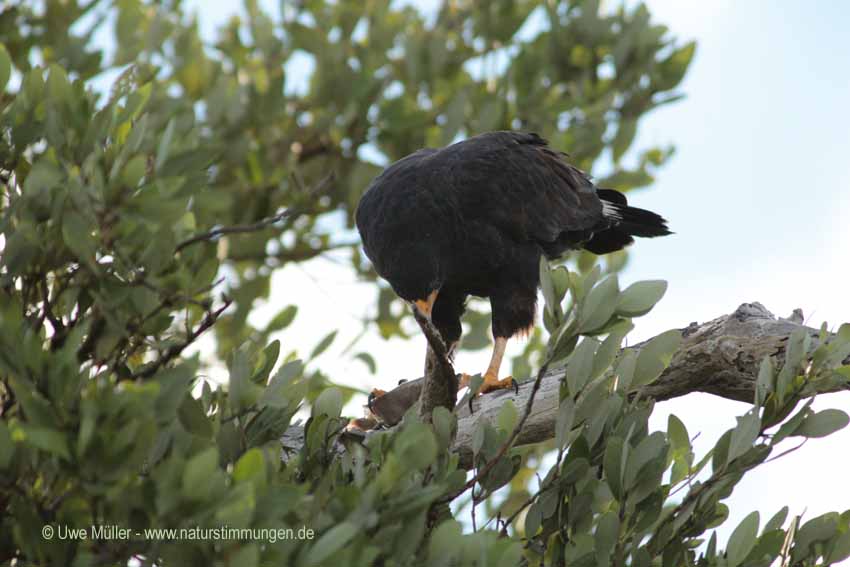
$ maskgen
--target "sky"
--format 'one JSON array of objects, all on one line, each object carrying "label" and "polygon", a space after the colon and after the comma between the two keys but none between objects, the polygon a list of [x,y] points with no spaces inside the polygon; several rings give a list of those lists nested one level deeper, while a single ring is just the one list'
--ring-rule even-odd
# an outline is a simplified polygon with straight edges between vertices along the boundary
[{"label": "sky", "polygon": [[[688,98],[653,114],[640,126],[638,143],[675,142],[678,153],[660,173],[656,185],[638,197],[641,205],[665,213],[677,235],[641,244],[625,278],[643,279],[661,276],[671,282],[667,296],[636,330],[647,335],[690,321],[704,321],[733,310],[741,302],[759,301],[777,315],[788,316],[794,308],[801,308],[810,326],[817,327],[825,320],[834,328],[850,319],[848,252],[850,245],[850,117],[845,109],[850,96],[850,75],[844,72],[850,62],[850,45],[834,33],[834,23],[850,17],[850,4],[833,0],[815,3],[751,1],[734,3],[729,0],[702,2],[660,0],[647,2],[652,14],[682,37],[696,38],[699,47],[691,70],[681,87]],[[721,541],[750,510],[760,510],[763,522],[784,504],[807,520],[825,511],[850,509],[850,490],[845,489],[850,429],[824,439],[810,440],[801,450],[757,469],[743,480],[729,501],[731,519],[718,531]],[[652,420],[662,429],[670,411],[683,419],[691,433],[702,432],[695,445],[698,454],[708,449],[747,406],[702,393],[659,404]],[[850,410],[850,394],[834,394],[816,399],[815,408],[835,407]]]},{"label": "sky", "polygon": [[[786,316],[799,307],[813,328],[826,321],[834,328],[850,319],[848,252],[850,241],[850,102],[850,45],[834,25],[850,19],[850,3],[834,0],[806,3],[798,1],[652,0],[647,2],[654,19],[667,25],[678,38],[698,41],[696,57],[680,89],[688,98],[657,110],[641,121],[635,148],[674,143],[677,153],[659,172],[653,187],[629,194],[631,203],[664,214],[676,234],[668,238],[639,241],[634,247],[631,262],[620,277],[622,287],[640,279],[668,279],[668,294],[650,315],[639,319],[630,340],[638,341],[694,321],[703,322],[733,311],[743,302],[759,301],[776,315]],[[390,388],[400,379],[421,376],[424,339],[384,341],[371,335],[361,338],[354,350],[376,353],[379,374],[371,376],[363,363],[339,356],[341,349],[361,331],[361,319],[374,308],[374,284],[356,282],[344,263],[330,257],[284,268],[275,274],[271,299],[259,305],[251,320],[262,323],[287,302],[282,295],[299,297],[299,314],[290,330],[281,337],[285,347],[307,351],[327,333],[329,320],[341,330],[335,346],[316,362],[336,380],[364,388]],[[826,511],[850,509],[850,490],[846,490],[846,471],[850,469],[850,428],[823,440],[810,440],[802,449],[749,473],[727,502],[733,513],[718,535],[723,542],[742,518],[752,510],[760,510],[763,523],[785,503],[794,515],[805,512],[804,521]],[[700,433],[694,444],[699,458],[749,407],[702,393],[658,404],[651,425],[664,430],[671,411],[684,421],[692,435]],[[201,17],[202,28],[209,34],[239,5],[205,2]],[[459,353],[457,369],[474,373],[484,370],[490,353]],[[850,409],[850,393],[821,396],[814,407]],[[406,2],[433,10],[435,0]],[[513,341],[509,353],[522,349],[521,341]],[[361,399],[346,408],[355,414]]]}]

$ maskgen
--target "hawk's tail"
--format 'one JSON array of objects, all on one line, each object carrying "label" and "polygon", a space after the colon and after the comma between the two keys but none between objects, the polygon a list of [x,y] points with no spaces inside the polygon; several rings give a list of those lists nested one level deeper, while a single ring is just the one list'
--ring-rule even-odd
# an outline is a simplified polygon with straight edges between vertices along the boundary
[{"label": "hawk's tail", "polygon": [[671,234],[664,218],[653,212],[643,209],[628,206],[626,198],[622,193],[608,189],[598,189],[597,193],[603,204],[603,216],[612,222],[608,229],[595,233],[593,237],[583,245],[583,248],[596,254],[603,254],[619,250],[634,242],[633,237],[655,237]]}]

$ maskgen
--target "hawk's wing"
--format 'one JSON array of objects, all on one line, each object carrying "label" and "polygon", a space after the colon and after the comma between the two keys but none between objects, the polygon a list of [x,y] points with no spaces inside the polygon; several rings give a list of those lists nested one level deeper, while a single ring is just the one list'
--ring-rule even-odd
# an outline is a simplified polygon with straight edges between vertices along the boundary
[{"label": "hawk's wing", "polygon": [[549,148],[545,140],[535,134],[512,132],[495,132],[478,136],[443,150],[450,165],[444,169],[443,189],[450,190],[460,204],[464,217],[486,222],[495,226],[518,240],[534,240],[544,246],[557,241],[570,240],[570,233],[574,233],[577,241],[588,239],[593,231],[606,229],[610,223],[603,215],[603,206],[588,176],[565,161],[564,155]]}]

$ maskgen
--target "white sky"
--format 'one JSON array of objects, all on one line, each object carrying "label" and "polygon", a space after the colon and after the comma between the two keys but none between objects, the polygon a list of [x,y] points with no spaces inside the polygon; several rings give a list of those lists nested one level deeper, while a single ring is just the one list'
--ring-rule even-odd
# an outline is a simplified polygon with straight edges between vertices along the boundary
[{"label": "white sky", "polygon": [[[621,277],[622,286],[640,279],[666,278],[670,284],[667,296],[651,314],[639,320],[632,341],[731,312],[742,302],[760,301],[775,314],[785,316],[799,306],[815,328],[825,319],[834,327],[850,319],[847,260],[850,241],[850,112],[846,111],[850,95],[850,46],[834,25],[850,17],[850,4],[835,0],[816,3],[752,1],[748,2],[679,0],[649,0],[654,20],[667,24],[679,38],[698,40],[697,56],[682,87],[687,99],[655,112],[641,123],[635,148],[674,142],[678,150],[650,189],[629,196],[636,205],[658,211],[668,218],[675,236],[635,244],[632,261]],[[258,307],[253,320],[267,320],[288,302],[296,302],[301,310],[292,327],[281,338],[285,348],[308,352],[333,326],[341,329],[335,345],[317,362],[337,381],[368,388],[391,388],[398,379],[420,376],[425,339],[386,342],[369,334],[351,353],[366,350],[378,358],[378,376],[371,376],[361,362],[334,357],[361,330],[360,318],[374,307],[374,285],[357,283],[343,263],[322,258],[277,272],[270,301]],[[761,510],[762,524],[785,503],[806,519],[827,511],[850,509],[850,489],[846,489],[850,429],[823,440],[811,440],[804,448],[749,475],[728,502],[733,514],[718,532],[722,543],[739,521],[753,509]],[[701,432],[695,446],[700,457],[748,406],[707,395],[694,394],[659,405],[652,422],[657,429],[666,428],[667,413],[674,412],[684,421],[692,435]],[[457,369],[475,372],[484,370],[489,354],[484,352],[459,354]],[[237,8],[211,3],[202,10],[205,31]],[[850,393],[819,398],[815,406],[850,409]]]}]

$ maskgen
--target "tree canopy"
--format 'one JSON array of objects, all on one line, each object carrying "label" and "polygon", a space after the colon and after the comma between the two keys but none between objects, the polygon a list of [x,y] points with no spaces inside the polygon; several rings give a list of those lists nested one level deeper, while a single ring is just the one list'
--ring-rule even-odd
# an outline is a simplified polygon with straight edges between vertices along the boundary
[{"label": "tree canopy", "polygon": [[[694,456],[685,422],[672,417],[666,431],[649,431],[652,402],[629,391],[655,380],[667,365],[682,333],[664,333],[640,351],[619,350],[634,317],[645,315],[663,295],[663,283],[649,281],[620,290],[616,274],[627,258],[618,252],[603,261],[585,253],[558,267],[542,266],[545,326],[513,365],[516,376],[542,376],[541,368],[565,367],[554,440],[531,448],[506,445],[524,419],[523,409],[506,402],[495,423],[480,420],[473,441],[475,471],[471,480],[452,448],[458,417],[438,408],[426,424],[411,411],[400,424],[360,443],[341,434],[352,389],[309,363],[334,341],[334,328],[309,354],[283,350],[287,329],[297,316],[299,300],[293,296],[262,329],[247,320],[258,299],[268,298],[273,271],[334,250],[347,250],[353,271],[376,284],[376,307],[365,331],[405,337],[404,310],[361,255],[351,219],[359,197],[383,165],[417,149],[496,129],[536,130],[606,186],[625,191],[651,184],[673,148],[633,147],[638,122],[651,109],[674,101],[696,48],[651,19],[646,6],[603,8],[598,1],[446,0],[432,13],[385,0],[281,2],[278,15],[253,0],[208,38],[183,3],[131,0],[8,2],[0,10],[0,558],[3,564],[272,565],[516,565],[713,565],[826,564],[850,555],[850,513],[830,513],[803,523],[782,511],[765,523],[750,514],[724,544],[707,534],[728,515],[723,501],[746,472],[766,461],[782,438],[824,436],[848,423],[837,409],[814,413],[805,399],[849,380],[850,326],[833,335],[797,333],[782,354],[762,362],[754,405],[706,456]],[[215,335],[216,357],[227,362],[229,381],[221,385],[204,375],[208,360],[190,352],[205,331]],[[486,317],[471,312],[469,349],[486,345]],[[293,452],[280,441],[303,418],[303,443]],[[380,352],[351,354],[380,369]],[[126,537],[102,531],[106,525],[128,530]]]}]

